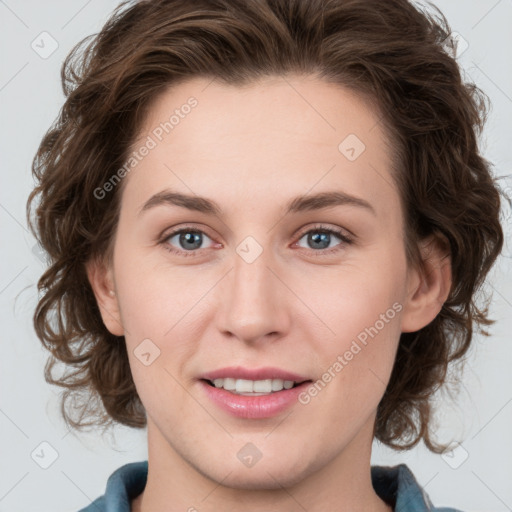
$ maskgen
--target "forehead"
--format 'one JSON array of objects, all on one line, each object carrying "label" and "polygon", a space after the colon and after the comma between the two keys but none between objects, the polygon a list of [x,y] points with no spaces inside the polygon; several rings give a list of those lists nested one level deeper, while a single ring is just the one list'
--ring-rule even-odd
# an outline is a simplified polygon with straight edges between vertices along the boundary
[{"label": "forehead", "polygon": [[210,79],[196,78],[169,88],[152,103],[132,149],[136,151],[150,140],[152,148],[137,164],[128,179],[133,183],[130,193],[139,205],[164,186],[204,196],[216,196],[219,203],[232,201],[234,195],[252,198],[257,209],[259,199],[272,195],[276,203],[285,202],[291,196],[340,188],[351,194],[361,196],[371,203],[397,202],[398,196],[391,174],[391,152],[377,112],[363,97],[341,86],[327,83],[313,77],[285,76],[267,78],[244,86],[223,84]]}]

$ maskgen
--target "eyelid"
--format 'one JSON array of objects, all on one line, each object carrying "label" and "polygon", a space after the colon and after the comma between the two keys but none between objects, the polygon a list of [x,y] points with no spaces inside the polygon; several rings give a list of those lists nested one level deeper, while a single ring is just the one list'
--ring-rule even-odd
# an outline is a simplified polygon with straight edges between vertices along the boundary
[{"label": "eyelid", "polygon": [[302,238],[306,234],[311,231],[320,231],[331,232],[335,233],[339,236],[352,242],[357,238],[356,235],[349,230],[345,228],[338,226],[331,226],[326,224],[318,223],[312,223],[314,224],[309,224],[302,228],[300,228],[294,238]]},{"label": "eyelid", "polygon": [[186,231],[186,230],[195,232],[199,232],[206,235],[210,238],[214,239],[209,232],[209,228],[201,225],[201,226],[191,223],[193,224],[187,224],[175,226],[170,228],[166,228],[158,238],[159,239],[166,239],[182,231]]}]

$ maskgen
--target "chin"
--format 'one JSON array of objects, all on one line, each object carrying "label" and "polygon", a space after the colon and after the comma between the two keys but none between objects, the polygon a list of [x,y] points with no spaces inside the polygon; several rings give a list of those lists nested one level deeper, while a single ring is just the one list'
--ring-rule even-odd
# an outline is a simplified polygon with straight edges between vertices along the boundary
[{"label": "chin", "polygon": [[245,467],[241,464],[222,472],[214,477],[210,473],[209,477],[227,487],[235,489],[248,490],[272,490],[292,487],[301,482],[307,475],[307,468],[303,467],[303,460],[294,464],[291,460],[287,465],[279,464],[265,464],[261,459],[256,465],[250,468]]},{"label": "chin", "polygon": [[280,478],[270,471],[269,473],[261,474],[257,476],[245,475],[231,475],[222,481],[223,486],[235,489],[246,490],[277,490],[294,486],[304,479],[302,476],[298,477],[294,477],[293,475],[288,475],[286,479]]}]

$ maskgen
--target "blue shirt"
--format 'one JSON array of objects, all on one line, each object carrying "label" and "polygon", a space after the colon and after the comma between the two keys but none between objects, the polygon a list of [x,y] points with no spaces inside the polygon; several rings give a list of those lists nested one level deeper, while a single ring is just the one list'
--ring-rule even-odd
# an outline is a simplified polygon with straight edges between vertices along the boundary
[{"label": "blue shirt", "polygon": [[[438,508],[434,507],[425,491],[420,487],[412,473],[404,463],[394,467],[372,466],[371,471],[372,483],[376,493],[381,499],[394,508],[394,512],[461,512],[452,508]],[[125,464],[112,473],[107,482],[105,494],[78,512],[130,512],[131,501],[143,492],[146,484],[148,469],[148,461],[143,461]]]}]

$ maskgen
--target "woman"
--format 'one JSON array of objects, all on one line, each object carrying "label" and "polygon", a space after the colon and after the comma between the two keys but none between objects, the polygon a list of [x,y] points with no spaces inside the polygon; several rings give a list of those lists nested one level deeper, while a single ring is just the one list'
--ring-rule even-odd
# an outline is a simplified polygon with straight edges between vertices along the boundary
[{"label": "woman", "polygon": [[[500,197],[488,164],[478,152],[476,136],[486,116],[478,88],[462,82],[445,18],[421,12],[405,0],[350,0],[326,1],[157,0],[123,4],[86,48],[77,47],[64,64],[63,74],[67,100],[57,122],[42,141],[33,166],[38,183],[28,202],[38,201],[34,230],[53,262],[38,284],[43,293],[35,314],[36,332],[53,355],[46,372],[47,381],[67,387],[62,413],[72,427],[116,422],[138,428],[148,426],[148,461],[125,465],[111,476],[105,493],[85,511],[226,510],[267,511],[366,510],[379,511],[434,510],[407,466],[369,467],[373,438],[397,449],[411,448],[421,440],[436,454],[448,448],[436,443],[431,424],[431,397],[445,379],[449,363],[462,357],[470,346],[474,326],[492,323],[474,296],[503,247],[503,234],[499,219]],[[86,404],[78,421],[66,412],[65,399],[85,390],[102,401],[97,407]],[[75,370],[57,379],[50,372],[57,359]]]}]

